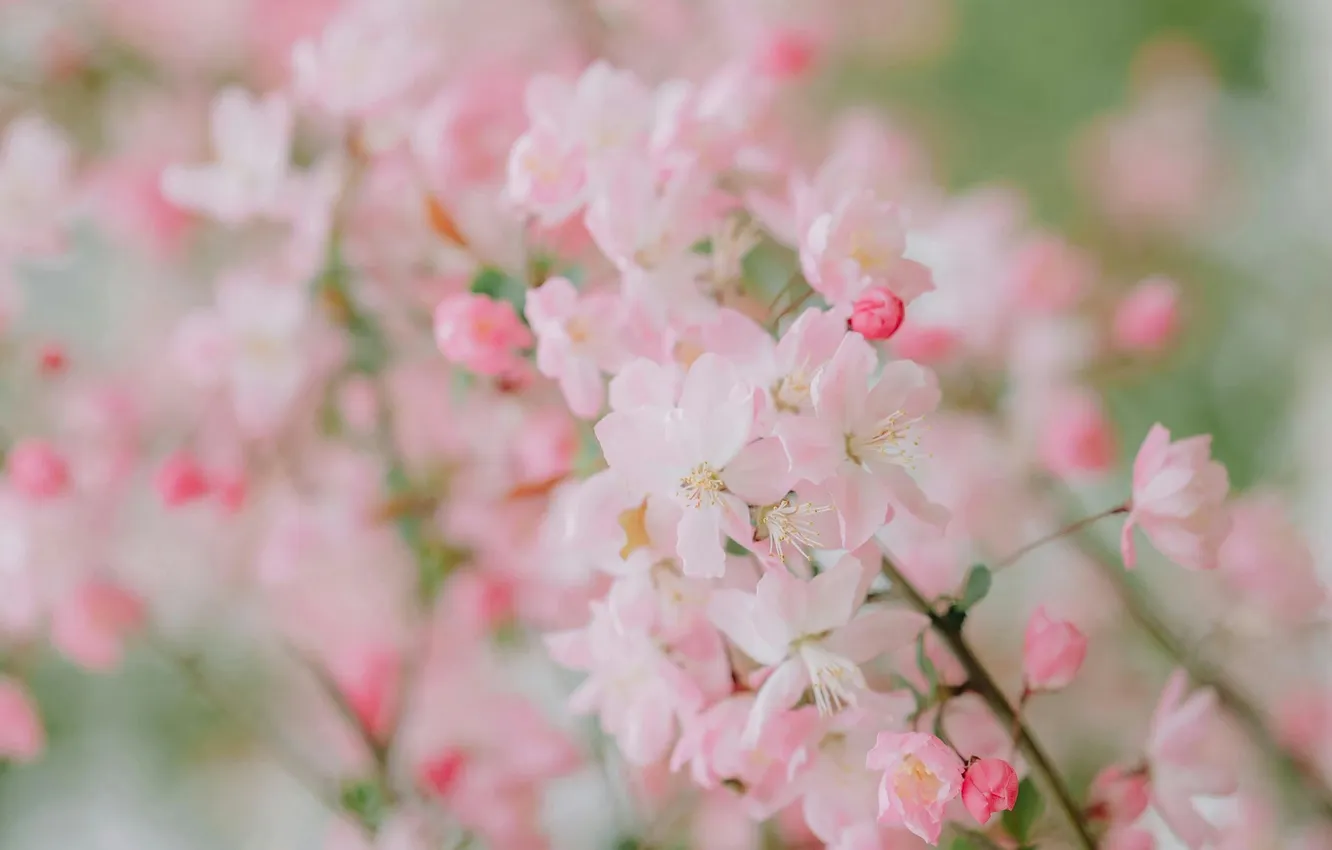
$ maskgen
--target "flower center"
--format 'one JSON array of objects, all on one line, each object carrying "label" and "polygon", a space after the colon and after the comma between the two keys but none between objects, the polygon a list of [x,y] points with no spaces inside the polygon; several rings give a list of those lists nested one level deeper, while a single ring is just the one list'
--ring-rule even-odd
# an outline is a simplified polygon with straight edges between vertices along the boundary
[{"label": "flower center", "polygon": [[757,519],[761,535],[765,535],[769,541],[770,553],[784,563],[787,556],[783,547],[788,544],[808,560],[809,554],[806,548],[818,546],[818,535],[812,524],[812,516],[832,510],[830,506],[816,506],[809,502],[793,505],[789,499],[782,499],[779,503],[761,510]]},{"label": "flower center", "polygon": [[844,657],[827,650],[815,638],[798,643],[798,651],[808,670],[815,704],[820,714],[825,716],[835,713],[848,706],[854,706],[857,701],[856,693],[867,686],[859,666]]},{"label": "flower center", "polygon": [[618,516],[618,522],[625,533],[626,541],[619,554],[621,558],[627,559],[631,553],[640,548],[647,547],[651,541],[646,526],[646,515],[647,505],[646,499],[636,507],[625,510]]},{"label": "flower center", "polygon": [[695,508],[720,505],[719,494],[724,490],[725,486],[716,470],[709,463],[702,463],[697,465],[685,476],[680,480],[679,491],[683,498]]},{"label": "flower center", "polygon": [[902,411],[896,411],[879,421],[868,434],[846,434],[846,451],[848,458],[858,463],[862,462],[865,453],[878,453],[894,463],[909,467],[920,448],[920,439],[914,433],[913,426],[920,421],[920,417],[907,419]]},{"label": "flower center", "polygon": [[926,804],[936,802],[943,784],[917,756],[909,755],[902,760],[895,773],[893,785],[899,799],[907,803]]},{"label": "flower center", "polygon": [[809,404],[812,379],[803,366],[795,369],[783,377],[774,385],[772,392],[774,403],[777,409],[784,412],[801,412]]}]

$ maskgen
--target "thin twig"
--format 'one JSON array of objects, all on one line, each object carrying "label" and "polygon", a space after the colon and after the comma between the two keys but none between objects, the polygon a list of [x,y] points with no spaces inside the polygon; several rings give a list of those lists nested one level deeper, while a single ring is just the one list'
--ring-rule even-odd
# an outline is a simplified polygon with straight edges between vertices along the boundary
[{"label": "thin twig", "polygon": [[1052,761],[1024,723],[962,635],[961,625],[938,614],[932,605],[907,579],[886,555],[882,561],[882,570],[910,605],[929,617],[932,627],[942,637],[965,670],[973,691],[983,699],[1000,723],[1018,730],[1017,742],[1033,768],[1042,778],[1075,832],[1080,846],[1087,850],[1095,850],[1096,843],[1083,819],[1081,810]]},{"label": "thin twig", "polygon": [[1222,707],[1237,720],[1249,738],[1270,760],[1301,780],[1299,785],[1309,803],[1325,818],[1332,819],[1332,790],[1315,765],[1302,755],[1282,745],[1269,727],[1256,702],[1238,685],[1232,682],[1223,671],[1190,650],[1185,641],[1175,634],[1153,603],[1131,585],[1125,570],[1106,552],[1103,544],[1090,535],[1080,535],[1078,539],[1080,547],[1107,583],[1114,589],[1127,613],[1165,655],[1185,670],[1194,682],[1215,692]]},{"label": "thin twig", "polygon": [[[293,746],[282,737],[269,731],[264,724],[235,707],[213,687],[194,658],[182,655],[162,641],[150,637],[144,641],[188,683],[196,694],[261,744],[273,761],[309,792],[312,797],[336,816],[343,816],[347,814],[336,788]],[[357,821],[358,825],[368,832],[367,826]]]},{"label": "thin twig", "polygon": [[1130,508],[1130,504],[1126,502],[1099,513],[1085,518],[1072,523],[1054,532],[1025,545],[1007,556],[996,561],[991,572],[996,572],[1014,564],[1033,551],[1047,544],[1076,533],[1107,517],[1128,512]]}]

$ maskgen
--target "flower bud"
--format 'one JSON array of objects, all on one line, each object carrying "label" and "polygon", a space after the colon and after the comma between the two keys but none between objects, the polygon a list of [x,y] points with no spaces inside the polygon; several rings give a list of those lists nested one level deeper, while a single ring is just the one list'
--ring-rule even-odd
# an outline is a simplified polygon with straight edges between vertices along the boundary
[{"label": "flower bud", "polygon": [[487,375],[502,375],[519,370],[523,363],[517,352],[533,344],[532,336],[508,301],[496,300],[483,295],[464,293],[447,298],[438,305],[434,314],[434,328],[437,345],[444,357],[477,373]]},{"label": "flower bud", "polygon": [[174,454],[167,458],[159,469],[154,480],[154,486],[160,498],[167,507],[177,507],[201,498],[210,493],[211,485],[203,469],[194,457],[187,452],[182,451]]},{"label": "flower bud", "polygon": [[849,329],[858,333],[868,340],[886,340],[892,337],[901,326],[905,315],[905,305],[901,298],[884,287],[877,287],[866,291],[856,299],[853,305],[853,311],[848,323]]},{"label": "flower bud", "polygon": [[51,639],[55,648],[76,664],[93,671],[107,671],[119,666],[125,638],[142,624],[144,617],[143,605],[138,598],[116,584],[95,579],[84,582],[55,607],[52,618]]},{"label": "flower bud", "polygon": [[1087,649],[1087,639],[1072,623],[1051,619],[1042,607],[1037,610],[1029,622],[1025,633],[1023,657],[1024,679],[1027,688],[1033,691],[1048,691],[1061,689],[1070,683],[1083,663]]},{"label": "flower bud", "polygon": [[1014,768],[1005,761],[998,759],[980,759],[971,763],[964,775],[961,796],[964,805],[976,821],[982,825],[986,824],[995,812],[1013,809],[1018,796],[1019,782]]},{"label": "flower bud", "polygon": [[6,469],[9,481],[15,490],[24,496],[34,500],[51,498],[61,495],[69,485],[68,467],[59,452],[48,441],[37,439],[27,439],[19,442],[12,447],[6,459]]},{"label": "flower bud", "polygon": [[10,759],[20,762],[30,762],[36,759],[45,747],[45,733],[38,713],[27,691],[21,683],[7,677],[0,677],[0,759]]},{"label": "flower bud", "polygon": [[1146,769],[1128,770],[1118,766],[1110,766],[1101,771],[1094,779],[1089,792],[1088,811],[1092,818],[1115,824],[1131,824],[1141,816],[1149,804],[1150,790],[1150,780]]},{"label": "flower bud", "polygon": [[1115,346],[1122,350],[1133,352],[1155,352],[1164,348],[1175,336],[1179,325],[1179,288],[1173,281],[1163,277],[1155,277],[1142,281],[1120,303],[1114,316],[1112,333]]}]

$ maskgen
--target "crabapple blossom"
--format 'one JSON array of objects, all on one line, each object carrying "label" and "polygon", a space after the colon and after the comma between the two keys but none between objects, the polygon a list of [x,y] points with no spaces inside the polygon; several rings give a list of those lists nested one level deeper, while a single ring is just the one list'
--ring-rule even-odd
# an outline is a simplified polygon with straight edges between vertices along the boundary
[{"label": "crabapple blossom", "polygon": [[239,88],[230,88],[218,94],[213,104],[211,118],[211,138],[215,162],[197,166],[172,165],[162,173],[162,188],[165,198],[181,207],[201,212],[227,224],[240,224],[256,216],[277,215],[290,179],[289,164],[294,120],[290,103],[280,93],[257,99]]},{"label": "crabapple blossom", "polygon": [[435,339],[441,353],[448,359],[482,375],[500,375],[520,370],[523,364],[516,351],[532,345],[532,333],[525,327],[509,302],[491,298],[485,295],[467,293],[452,296],[439,303],[434,312]]},{"label": "crabapple blossom", "polygon": [[866,291],[853,302],[851,318],[847,321],[849,329],[858,333],[870,340],[889,340],[901,326],[905,315],[905,306],[901,298],[887,288],[881,287]]},{"label": "crabapple blossom", "polygon": [[1018,794],[1018,777],[1012,766],[1000,759],[981,759],[967,764],[960,796],[968,811],[977,822],[984,826],[996,812],[1011,810],[1016,802]]},{"label": "crabapple blossom", "polygon": [[528,294],[525,303],[525,312],[537,341],[537,369],[557,381],[571,410],[581,418],[593,418],[602,408],[605,392],[602,372],[616,366],[619,352],[614,333],[616,301],[611,297],[592,294],[581,296],[566,278],[550,278]]},{"label": "crabapple blossom", "polygon": [[30,762],[39,757],[45,747],[45,731],[33,700],[21,683],[7,676],[0,678],[0,757],[20,762]]},{"label": "crabapple blossom", "polygon": [[743,738],[753,742],[773,715],[794,705],[806,690],[811,690],[818,710],[825,715],[855,704],[867,685],[859,665],[884,652],[889,652],[912,641],[926,625],[926,619],[913,611],[860,608],[865,592],[865,571],[856,557],[844,556],[834,567],[806,582],[779,568],[769,569],[759,581],[753,595],[739,590],[719,590],[713,594],[709,609],[710,619],[735,645],[766,668]]},{"label": "crabapple blossom", "polygon": [[1179,306],[1180,294],[1178,285],[1169,279],[1157,277],[1144,280],[1125,296],[1118,306],[1113,318],[1113,340],[1120,349],[1132,352],[1156,352],[1165,347],[1175,336],[1179,327]]},{"label": "crabapple blossom", "polygon": [[1176,563],[1189,569],[1208,570],[1217,567],[1218,551],[1232,525],[1224,502],[1229,486],[1226,468],[1210,458],[1211,436],[1203,435],[1172,443],[1169,430],[1158,424],[1152,427],[1139,450],[1133,465],[1133,492],[1128,519],[1123,528],[1121,544],[1125,565],[1131,568],[1136,564],[1136,547],[1132,530],[1140,526],[1155,546]]},{"label": "crabapple blossom", "polygon": [[1058,690],[1068,685],[1082,666],[1087,650],[1087,639],[1072,623],[1052,619],[1043,606],[1033,614],[1025,631],[1023,653],[1023,676],[1026,687],[1034,691],[1047,691]]},{"label": "crabapple blossom", "polygon": [[1225,796],[1235,792],[1237,780],[1226,749],[1221,745],[1222,721],[1218,714],[1216,693],[1207,688],[1188,694],[1188,675],[1179,669],[1169,679],[1153,715],[1147,745],[1147,757],[1150,769],[1152,802],[1175,835],[1191,848],[1203,847],[1217,838],[1216,829],[1198,810],[1194,799],[1201,796]]},{"label": "crabapple blossom", "polygon": [[883,823],[904,825],[913,833],[931,845],[937,845],[942,829],[945,806],[961,794],[964,781],[964,765],[958,754],[936,736],[920,733],[885,733],[878,734],[875,746],[869,752],[866,763],[869,768],[883,773],[879,788],[879,820]]},{"label": "crabapple blossom", "polygon": [[50,442],[39,439],[27,439],[14,444],[5,456],[6,475],[11,487],[20,494],[31,499],[47,499],[60,496],[70,485],[70,475],[67,463],[58,450]]}]

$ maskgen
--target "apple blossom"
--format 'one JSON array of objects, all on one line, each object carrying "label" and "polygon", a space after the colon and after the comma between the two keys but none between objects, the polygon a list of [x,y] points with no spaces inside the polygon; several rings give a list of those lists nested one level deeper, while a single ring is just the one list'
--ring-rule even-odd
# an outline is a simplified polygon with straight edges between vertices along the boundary
[{"label": "apple blossom", "polygon": [[937,845],[942,828],[945,805],[961,794],[964,780],[964,765],[959,756],[942,741],[931,735],[920,733],[880,733],[873,749],[869,752],[866,763],[869,768],[883,772],[879,789],[879,817],[881,822],[892,824],[899,823],[931,845]]},{"label": "apple blossom", "polygon": [[1185,568],[1203,570],[1216,568],[1219,549],[1230,529],[1231,522],[1224,502],[1229,486],[1226,468],[1210,458],[1211,436],[1198,436],[1172,443],[1169,430],[1158,424],[1152,427],[1139,450],[1133,466],[1133,492],[1128,519],[1123,527],[1121,547],[1126,566],[1132,568],[1136,562],[1136,548],[1132,531],[1139,526],[1162,553]]},{"label": "apple blossom", "polygon": [[1023,653],[1023,676],[1026,687],[1034,691],[1047,691],[1058,690],[1068,685],[1082,666],[1087,650],[1087,638],[1072,623],[1052,619],[1043,606],[1033,614],[1025,631]]},{"label": "apple blossom", "polygon": [[967,765],[963,779],[961,798],[968,811],[977,822],[984,826],[996,812],[1011,810],[1017,801],[1018,791],[1018,778],[1012,766],[1000,759],[980,759]]}]

